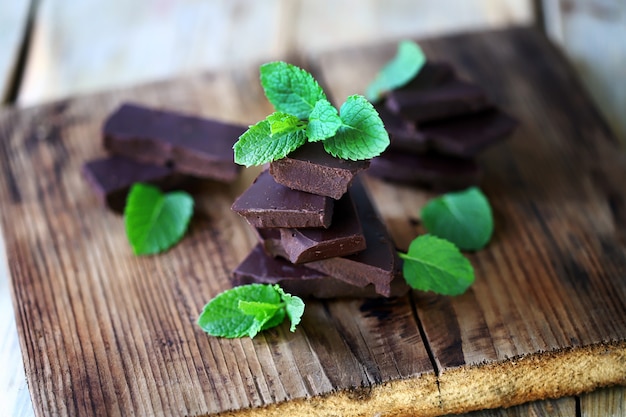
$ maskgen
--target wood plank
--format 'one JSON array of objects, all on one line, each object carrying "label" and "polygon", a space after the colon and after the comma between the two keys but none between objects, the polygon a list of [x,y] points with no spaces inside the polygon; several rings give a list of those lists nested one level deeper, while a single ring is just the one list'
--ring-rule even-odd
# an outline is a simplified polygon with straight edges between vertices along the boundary
[{"label": "wood plank", "polygon": [[[21,105],[31,105],[54,99],[206,70],[245,65],[260,59],[268,60],[293,53],[307,52],[360,44],[416,33],[433,35],[445,32],[530,23],[533,19],[531,0],[468,0],[463,2],[462,13],[448,14],[449,7],[460,8],[453,0],[442,2],[418,2],[402,0],[369,0],[365,2],[350,0],[268,0],[261,2],[250,0],[226,0],[173,2],[167,0],[156,5],[151,0],[90,0],[72,4],[62,0],[42,0],[37,17],[24,82],[18,100]],[[84,19],[95,12],[99,15],[97,19]]]},{"label": "wood plank", "polygon": [[[583,338],[579,345],[541,354],[543,326],[521,333],[519,317],[501,325],[500,331],[511,331],[512,338],[485,340],[484,328],[499,334],[479,307],[501,294],[504,314],[508,300],[519,309],[517,300],[494,285],[478,284],[468,296],[446,302],[463,319],[458,326],[448,326],[424,302],[443,303],[420,293],[390,301],[341,301],[308,303],[302,327],[293,335],[283,326],[252,340],[224,340],[207,337],[192,324],[205,301],[228,286],[228,273],[255,243],[250,229],[228,207],[255,175],[250,169],[234,187],[207,183],[198,198],[198,212],[188,236],[167,254],[148,258],[133,258],[125,241],[121,219],[99,207],[78,172],[83,161],[103,154],[99,141],[100,123],[117,104],[127,99],[244,123],[256,121],[271,111],[260,90],[256,67],[217,73],[64,101],[29,109],[4,111],[0,114],[1,218],[4,229],[19,333],[37,415],[104,414],[198,415],[233,410],[232,414],[364,415],[374,412],[431,415],[511,404],[536,398],[561,395],[623,380],[624,340],[623,297],[610,304],[574,314],[590,340],[594,334],[587,328],[601,318],[612,317],[614,327],[601,326],[597,333],[611,332],[613,344],[603,345]],[[568,200],[569,206],[547,204],[554,185],[569,181],[558,170],[570,173],[565,163],[555,164],[557,178],[542,184],[522,168],[537,144],[530,130],[484,160],[491,171],[503,172],[501,178],[493,178],[486,190],[515,189],[496,200],[498,218],[508,219],[520,198],[532,197],[539,206],[553,208],[555,217],[589,209],[603,228],[590,229],[589,235],[603,237],[617,262],[624,257],[623,248],[613,242],[613,222],[623,221],[620,188],[611,188],[615,219],[608,219],[601,193]],[[524,120],[535,115],[548,134],[549,146],[538,147],[551,157],[563,137],[565,121],[546,120],[532,110],[545,105],[543,96],[523,79],[513,93],[503,89],[506,80],[524,68],[510,51],[532,49],[546,41],[525,30],[429,41],[423,46],[457,61],[469,73],[476,71],[461,44],[465,44],[504,69],[490,84]],[[399,245],[405,245],[417,231],[409,220],[430,194],[370,180],[368,184]],[[346,65],[370,57],[363,69],[377,66],[394,48],[387,45],[322,56],[312,63],[337,98],[353,79],[367,80],[363,74],[346,71]],[[584,136],[573,137],[587,153],[607,146],[604,163],[596,174],[605,189],[612,185],[607,170],[620,174],[616,154],[595,114],[578,114],[583,103],[563,107],[589,128],[598,144],[585,144]],[[458,383],[485,379],[503,372],[535,371],[545,364],[574,364],[546,379],[548,393],[538,391],[537,381],[521,378],[523,388],[502,377],[493,379],[500,385],[459,387]],[[481,278],[490,283],[501,277],[515,290],[520,285],[505,264],[489,270],[482,262],[515,243],[500,235],[491,247],[474,258]],[[553,77],[568,73],[548,48],[537,53],[554,66],[530,68],[531,77],[541,78],[544,71],[555,87],[578,98],[568,78]],[[433,332],[438,327],[461,332],[462,353],[451,336],[448,353],[440,350]],[[608,290],[595,295],[559,291],[572,282],[564,279],[545,298],[567,295],[576,303],[607,296]],[[588,279],[590,288],[623,272],[623,265],[609,262]],[[587,385],[567,386],[579,370],[578,354],[586,357]],[[419,333],[422,325],[437,368],[433,368]],[[481,394],[483,402],[461,395],[465,403],[452,401],[459,391]],[[625,292],[624,282],[603,282],[617,296]],[[566,148],[565,156],[577,162],[580,148]],[[554,310],[545,311],[548,327],[554,324]],[[450,366],[450,358],[461,356],[466,363]],[[497,353],[518,348],[513,359]],[[538,242],[545,245],[546,231],[538,229]],[[536,338],[530,350],[528,340],[515,341],[516,336]],[[540,210],[522,213],[535,221]],[[524,175],[501,168],[509,163]],[[512,223],[497,232],[517,230]],[[537,275],[527,279],[538,287]],[[525,253],[509,255],[519,261]]]},{"label": "wood plank", "polygon": [[27,19],[30,3],[28,0],[17,0],[13,1],[5,1],[0,4],[0,102],[5,103],[12,85],[13,80],[19,53],[26,28]]},{"label": "wood plank", "polygon": [[[516,403],[531,397],[546,397],[573,393],[583,388],[585,379],[610,377],[623,382],[626,374],[623,363],[626,328],[626,288],[622,279],[626,272],[625,231],[626,221],[626,194],[619,181],[626,176],[626,157],[592,106],[567,65],[541,35],[524,29],[423,43],[430,58],[451,60],[466,77],[486,87],[494,100],[522,120],[521,127],[509,142],[486,152],[482,159],[486,173],[482,186],[492,202],[498,223],[496,234],[488,250],[471,255],[479,279],[468,293],[455,299],[416,292],[417,311],[436,361],[444,410],[455,411],[477,400],[484,406],[492,396],[496,403],[504,396]],[[353,91],[362,91],[379,67],[394,54],[394,46],[390,44],[320,55],[317,68],[338,102]],[[419,231],[419,210],[428,193],[372,180],[369,184],[400,248],[405,248]],[[566,385],[557,389],[552,375],[571,374]],[[618,367],[604,370],[603,355],[608,351]],[[573,378],[583,371],[586,378]]]},{"label": "wood plank", "polygon": [[581,396],[580,403],[581,417],[604,416],[622,416],[626,415],[626,387],[620,386],[595,391]]}]

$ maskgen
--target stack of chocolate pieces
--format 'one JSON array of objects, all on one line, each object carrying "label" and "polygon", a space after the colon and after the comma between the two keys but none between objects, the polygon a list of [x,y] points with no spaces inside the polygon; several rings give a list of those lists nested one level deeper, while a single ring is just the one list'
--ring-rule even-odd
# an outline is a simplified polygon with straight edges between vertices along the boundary
[{"label": "stack of chocolate pieces", "polygon": [[321,143],[307,143],[286,157],[271,163],[269,169],[262,172],[248,189],[234,202],[232,209],[246,219],[256,232],[260,242],[234,271],[232,277],[234,285],[261,283],[280,284],[287,292],[304,297],[330,298],[343,297],[388,297],[403,295],[408,289],[401,276],[401,266],[395,247],[357,174],[368,167],[370,161],[350,161],[334,158],[325,152]]},{"label": "stack of chocolate pieces", "polygon": [[391,144],[381,156],[373,159],[368,173],[391,181],[420,185],[436,189],[459,189],[478,183],[481,173],[475,157],[483,150],[505,139],[516,128],[517,122],[493,104],[482,89],[474,84],[459,79],[451,66],[445,63],[427,62],[413,80],[403,87],[388,92],[384,99],[375,105],[390,135]]},{"label": "stack of chocolate pieces", "polygon": [[103,128],[104,147],[111,155],[85,163],[83,167],[83,174],[90,183],[101,201],[113,210],[119,212],[123,211],[129,189],[135,183],[140,182],[153,184],[164,190],[182,186],[192,178],[209,179],[224,182],[233,182],[242,168],[233,162],[232,149],[233,145],[246,130],[246,127],[169,111],[165,111],[134,104],[123,104],[105,120]]}]

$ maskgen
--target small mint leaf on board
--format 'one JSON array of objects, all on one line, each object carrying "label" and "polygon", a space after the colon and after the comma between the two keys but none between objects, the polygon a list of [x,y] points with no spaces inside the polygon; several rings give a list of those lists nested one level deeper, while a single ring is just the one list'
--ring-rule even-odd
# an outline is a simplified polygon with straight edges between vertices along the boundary
[{"label": "small mint leaf on board", "polygon": [[[197,324],[208,334],[219,337],[234,338],[248,336],[252,338],[260,331],[279,325],[284,320],[285,316],[289,316],[291,321],[291,331],[294,331],[304,310],[304,303],[299,298],[285,293],[278,285],[258,284],[250,284],[232,288],[219,294],[205,305],[202,312],[198,317]],[[301,305],[301,310],[297,310],[297,305]]]},{"label": "small mint leaf on board", "polygon": [[135,255],[149,255],[158,253],[168,249],[179,241],[185,233],[193,213],[194,200],[190,195],[182,191],[172,192],[165,194],[153,186],[141,183],[135,183],[129,193],[124,211],[124,221],[127,237]]},{"label": "small mint leaf on board", "polygon": [[289,318],[291,323],[290,329],[291,333],[295,331],[296,327],[300,322],[305,309],[305,305],[301,298],[292,295],[284,292],[284,290],[277,285],[275,285],[275,289],[279,292],[284,303],[285,303],[286,313]]},{"label": "small mint leaf on board", "polygon": [[389,144],[389,137],[383,123],[373,105],[360,95],[354,95],[347,98],[341,107],[340,114],[342,125],[333,137],[326,139],[323,143],[326,151],[336,157],[349,160],[361,160],[373,158],[381,154]]},{"label": "small mint leaf on board", "polygon": [[309,142],[314,142],[324,140],[333,136],[342,124],[342,121],[335,107],[326,99],[321,99],[316,103],[314,108],[309,116],[309,122],[307,128],[307,135]]},{"label": "small mint leaf on board", "polygon": [[478,187],[471,187],[463,191],[448,193],[429,201],[421,210],[421,217],[426,230],[431,234],[448,240],[463,250],[478,250],[484,247],[491,239],[494,229],[494,221],[491,207],[487,198]]},{"label": "small mint leaf on board", "polygon": [[407,83],[417,75],[425,63],[426,59],[425,55],[419,46],[415,42],[405,40],[399,43],[396,56],[383,67],[374,80],[366,89],[366,97],[372,102],[376,102],[388,91],[401,87]]},{"label": "small mint leaf on board", "polygon": [[325,94],[320,86],[310,73],[294,65],[280,61],[262,64],[260,70],[260,80],[266,96],[277,111],[291,114],[302,120],[307,119],[318,101],[326,98]]},{"label": "small mint leaf on board", "polygon": [[291,133],[303,129],[306,125],[295,116],[286,113],[280,112],[275,112],[266,118],[270,125],[270,134],[273,136],[277,134],[282,134]]},{"label": "small mint leaf on board", "polygon": [[399,253],[400,257],[404,260],[403,269],[403,274],[407,283],[414,289],[425,291],[432,291],[439,294],[452,296],[462,294],[471,286],[475,279],[473,267],[467,258],[463,256],[457,247],[449,241],[427,234],[418,237],[411,242],[407,254]]},{"label": "small mint leaf on board", "polygon": [[260,165],[282,158],[306,142],[306,131],[302,128],[298,130],[277,133],[272,136],[270,119],[274,115],[270,115],[267,119],[263,120],[252,126],[245,132],[240,137],[233,147],[234,151],[234,159],[236,163],[249,167],[255,165]]}]

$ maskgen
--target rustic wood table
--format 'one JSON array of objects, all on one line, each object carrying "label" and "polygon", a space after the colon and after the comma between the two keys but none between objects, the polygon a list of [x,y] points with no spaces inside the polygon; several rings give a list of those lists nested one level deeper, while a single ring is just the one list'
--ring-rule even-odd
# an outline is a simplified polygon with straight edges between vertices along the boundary
[{"label": "rustic wood table", "polygon": [[[295,335],[281,328],[253,340],[225,341],[208,338],[192,324],[205,300],[228,286],[227,275],[255,242],[248,228],[229,211],[230,202],[251,181],[254,171],[246,172],[234,188],[209,183],[201,194],[199,213],[188,236],[177,248],[157,258],[131,258],[125,244],[120,218],[99,207],[78,173],[82,161],[102,154],[98,129],[105,116],[122,101],[131,100],[243,123],[255,122],[271,111],[258,86],[256,66],[214,71],[164,82],[0,112],[1,220],[8,259],[10,283],[0,281],[1,307],[12,317],[11,296],[14,302],[19,344],[14,322],[3,321],[2,359],[11,371],[3,375],[10,415],[173,415],[194,415],[252,408],[259,414],[373,415],[380,413],[437,415],[490,408],[471,415],[624,415],[624,387],[596,388],[626,382],[626,285],[624,156],[560,55],[535,30],[520,29],[424,41],[429,56],[453,60],[463,74],[486,87],[494,99],[519,117],[523,124],[510,142],[488,152],[482,160],[488,173],[482,186],[493,202],[499,229],[488,250],[471,256],[479,277],[469,294],[451,299],[419,293],[388,302],[339,301],[309,304],[302,328]],[[393,43],[379,44],[326,53],[289,56],[319,76],[336,99],[361,90],[376,70],[393,52]],[[423,230],[416,226],[418,209],[431,194],[370,179],[367,184],[399,247]],[[21,365],[20,344],[30,388],[29,398]]]},{"label": "rustic wood table", "polygon": [[[299,333],[291,334],[283,327],[252,340],[221,340],[208,337],[192,324],[205,301],[229,286],[228,274],[255,242],[249,228],[228,207],[254,176],[250,169],[234,187],[209,183],[199,196],[198,213],[188,236],[176,248],[158,257],[136,258],[127,250],[122,219],[100,207],[80,175],[81,163],[103,154],[99,133],[103,119],[123,101],[130,100],[248,124],[272,111],[259,89],[256,67],[205,74],[131,89],[66,100],[28,109],[5,110],[0,116],[3,177],[0,193],[2,218],[19,334],[35,410],[39,414],[172,414],[195,415],[252,409],[258,414],[414,414],[435,415],[514,405],[522,402],[574,394],[626,381],[626,254],[624,250],[625,196],[621,183],[626,167],[616,142],[599,119],[567,67],[542,36],[529,28],[463,36],[421,42],[430,57],[454,61],[462,74],[485,86],[493,98],[520,118],[523,125],[510,142],[485,155],[484,190],[491,198],[499,225],[491,247],[472,256],[479,279],[468,294],[450,299],[417,292],[391,301],[344,301],[310,302]],[[394,50],[392,43],[297,58],[327,85],[331,97],[343,97],[362,88]],[[418,232],[416,211],[430,194],[420,190],[369,180],[367,184],[398,246],[403,249]]]}]

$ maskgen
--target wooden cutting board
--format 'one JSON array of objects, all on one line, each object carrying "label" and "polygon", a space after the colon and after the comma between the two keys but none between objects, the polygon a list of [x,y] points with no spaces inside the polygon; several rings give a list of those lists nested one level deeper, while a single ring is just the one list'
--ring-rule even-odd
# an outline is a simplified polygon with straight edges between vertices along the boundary
[{"label": "wooden cutting board", "polygon": [[[250,229],[229,207],[258,172],[248,169],[234,186],[208,182],[196,191],[197,210],[186,238],[169,252],[153,257],[133,257],[125,237],[122,218],[101,207],[79,172],[83,162],[102,155],[100,124],[121,103],[128,100],[250,125],[273,111],[259,87],[257,67],[208,74],[57,102],[33,108],[4,110],[0,114],[0,203],[15,311],[29,386],[37,415],[269,415],[435,415],[516,404],[535,399],[571,395],[606,385],[626,382],[626,165],[624,155],[565,62],[541,34],[527,28],[458,36],[421,42],[429,57],[453,61],[462,75],[484,86],[494,101],[518,117],[522,125],[510,140],[487,151],[479,158],[486,174],[480,186],[492,201],[497,232],[488,248],[470,255],[478,280],[466,294],[453,298],[415,292],[399,299],[309,301],[299,330],[291,334],[286,324],[252,339],[223,340],[207,336],[194,323],[205,302],[229,286],[228,274],[256,243]],[[363,89],[383,63],[395,53],[394,43],[299,58],[339,101]],[[419,209],[433,193],[369,178],[366,183],[400,250],[421,232]]]}]

